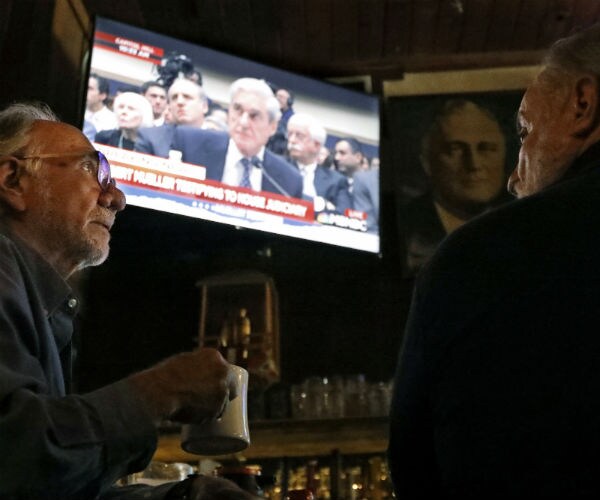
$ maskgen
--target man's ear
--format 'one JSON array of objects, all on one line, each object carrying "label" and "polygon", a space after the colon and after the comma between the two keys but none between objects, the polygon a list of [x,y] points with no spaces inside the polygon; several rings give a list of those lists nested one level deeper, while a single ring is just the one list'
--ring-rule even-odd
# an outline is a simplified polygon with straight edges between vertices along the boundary
[{"label": "man's ear", "polygon": [[576,79],[574,88],[573,103],[575,108],[574,123],[574,135],[581,137],[586,137],[598,126],[600,118],[599,114],[600,110],[599,105],[599,83],[596,77],[590,75],[586,75]]},{"label": "man's ear", "polygon": [[24,211],[26,207],[25,199],[23,195],[23,189],[22,174],[24,171],[18,159],[11,156],[0,157],[0,202],[16,211]]}]

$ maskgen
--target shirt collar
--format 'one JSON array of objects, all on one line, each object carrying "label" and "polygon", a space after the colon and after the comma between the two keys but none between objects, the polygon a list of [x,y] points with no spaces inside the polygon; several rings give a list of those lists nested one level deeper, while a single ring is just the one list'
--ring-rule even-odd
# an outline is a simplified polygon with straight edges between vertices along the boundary
[{"label": "shirt collar", "polygon": [[317,163],[316,162],[309,164],[303,164],[298,162],[298,167],[301,172],[312,173],[314,173],[317,167]]},{"label": "shirt collar", "polygon": [[[228,153],[228,157],[230,153],[235,161],[236,163],[244,157],[244,156],[239,150],[232,138],[229,141]],[[265,151],[264,145],[255,156],[259,159],[261,163],[263,162]]]},{"label": "shirt collar", "polygon": [[55,269],[36,251],[30,247],[27,243],[9,231],[6,227],[0,226],[0,235],[10,239],[16,246],[35,282],[47,316],[49,317],[55,313],[58,308],[67,307],[70,313],[74,315],[77,309],[77,302],[71,288]]}]

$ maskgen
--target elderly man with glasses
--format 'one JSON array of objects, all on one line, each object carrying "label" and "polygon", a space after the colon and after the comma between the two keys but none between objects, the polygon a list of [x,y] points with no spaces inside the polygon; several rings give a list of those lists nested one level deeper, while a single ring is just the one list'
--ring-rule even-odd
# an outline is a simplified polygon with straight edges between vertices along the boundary
[{"label": "elderly man with glasses", "polygon": [[80,395],[70,394],[71,340],[78,301],[66,281],[75,271],[104,262],[109,252],[110,231],[116,216],[125,206],[125,197],[113,181],[109,163],[75,127],[59,122],[50,109],[42,105],[15,104],[0,112],[0,451],[0,498],[71,499],[113,498],[250,498],[234,484],[219,478],[193,477],[183,482],[158,486],[111,487],[118,478],[146,467],[156,448],[158,423],[168,417],[175,421],[196,422],[219,415],[234,392],[233,371],[219,353],[209,348],[176,355],[153,367],[95,391]]}]

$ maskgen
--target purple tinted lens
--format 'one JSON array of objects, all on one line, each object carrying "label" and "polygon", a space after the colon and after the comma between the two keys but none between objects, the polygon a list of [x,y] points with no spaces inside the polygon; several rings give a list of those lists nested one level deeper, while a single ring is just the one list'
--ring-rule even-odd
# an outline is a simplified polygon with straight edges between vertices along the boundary
[{"label": "purple tinted lens", "polygon": [[107,159],[104,154],[97,150],[98,158],[98,180],[101,186],[104,190],[108,189],[112,182],[111,169],[110,165]]}]

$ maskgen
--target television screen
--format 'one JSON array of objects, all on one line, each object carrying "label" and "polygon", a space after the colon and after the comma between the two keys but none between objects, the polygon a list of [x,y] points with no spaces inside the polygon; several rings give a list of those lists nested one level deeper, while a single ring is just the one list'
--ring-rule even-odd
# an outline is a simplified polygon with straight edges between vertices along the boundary
[{"label": "television screen", "polygon": [[371,252],[379,252],[379,101],[377,97],[330,83],[302,76],[156,33],[103,18],[97,18],[90,61],[84,132],[109,159],[114,177],[126,195],[128,204],[221,223]]}]

